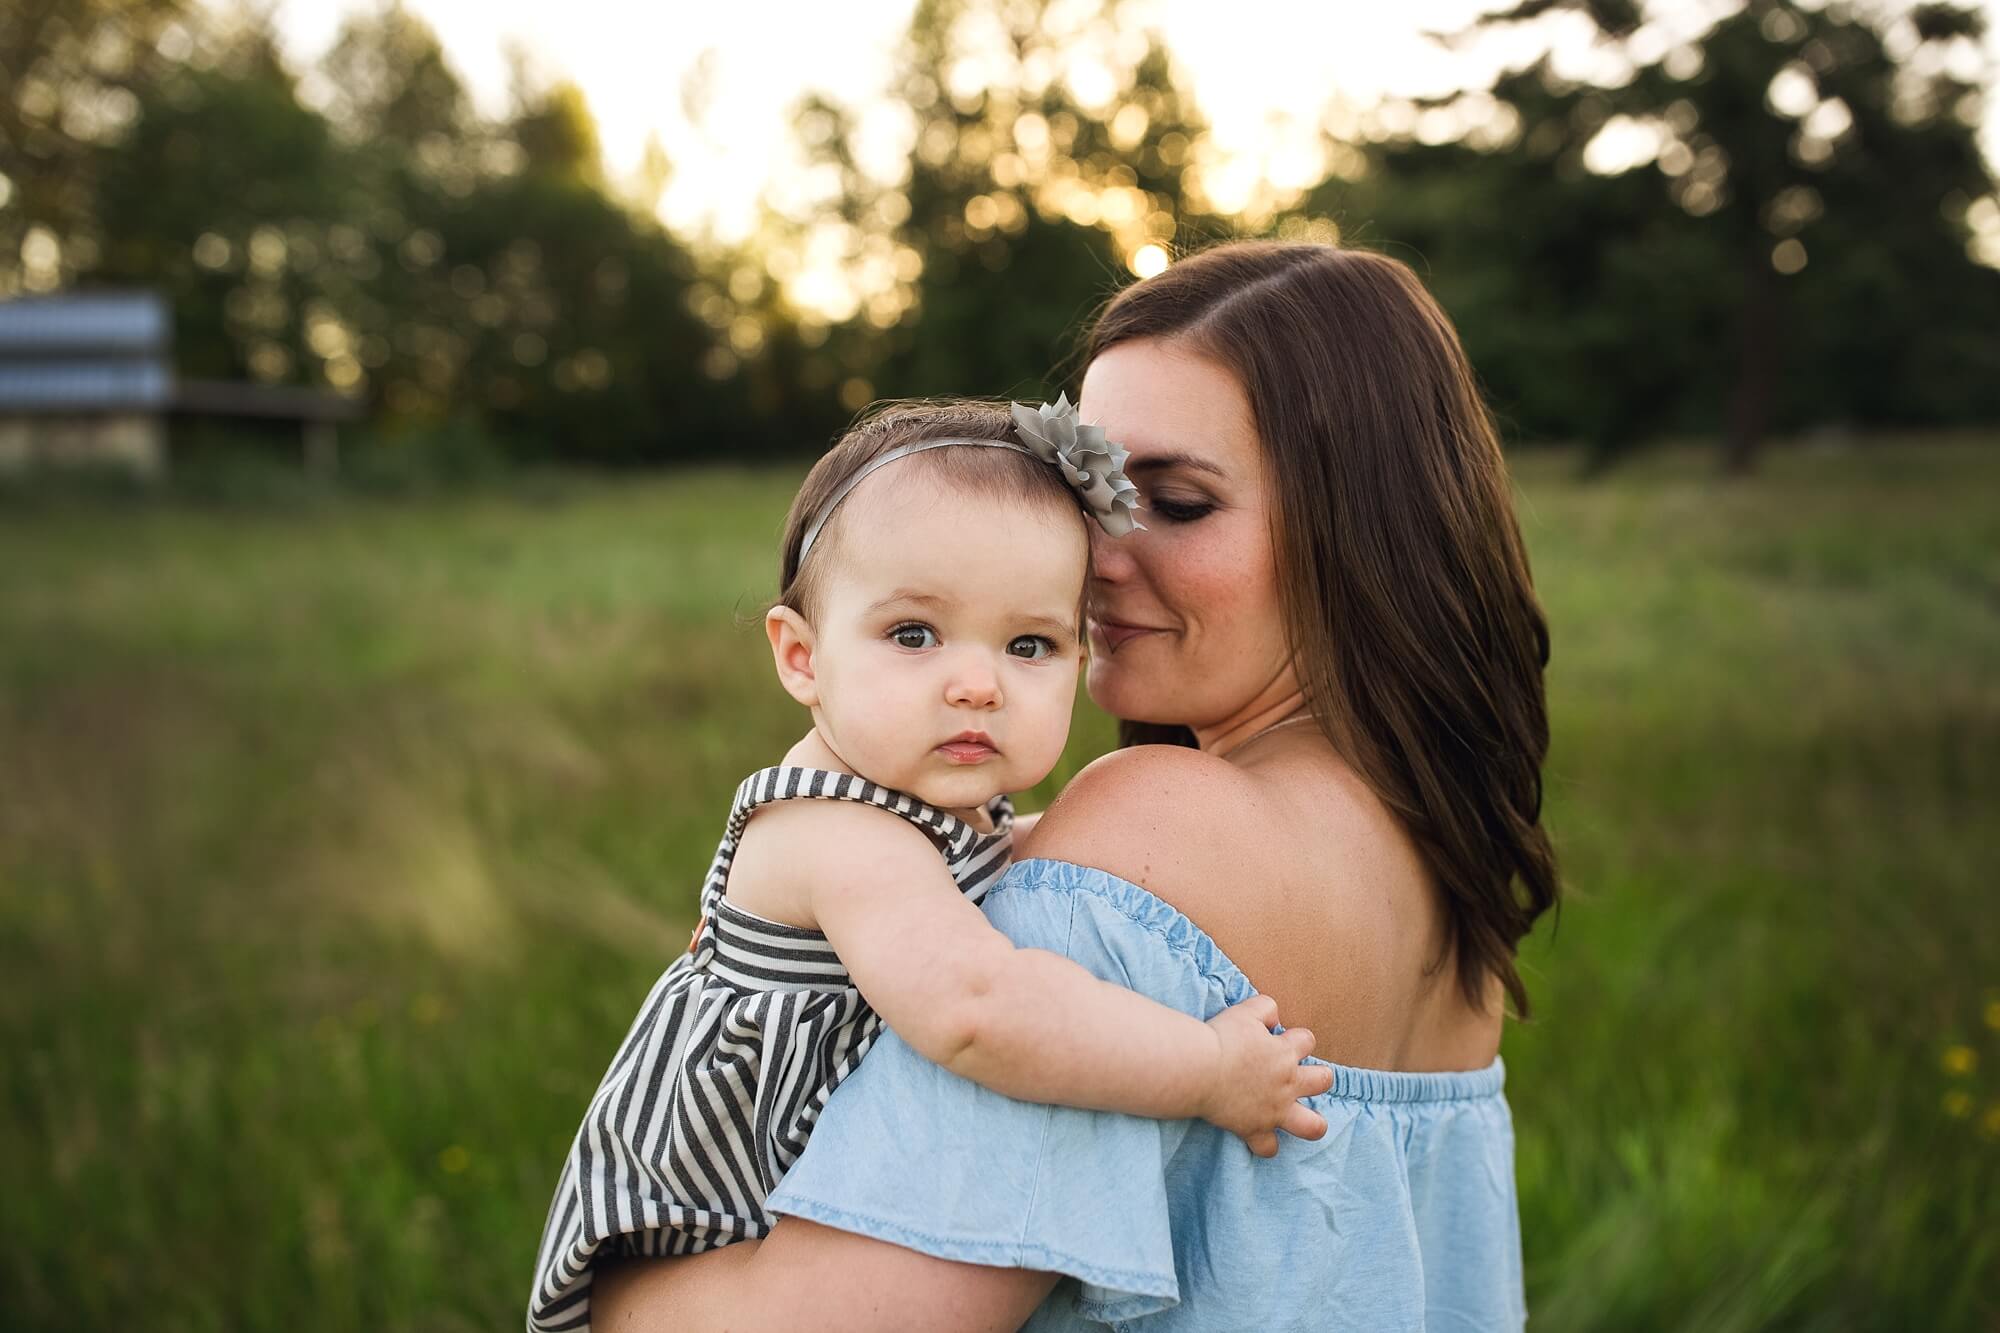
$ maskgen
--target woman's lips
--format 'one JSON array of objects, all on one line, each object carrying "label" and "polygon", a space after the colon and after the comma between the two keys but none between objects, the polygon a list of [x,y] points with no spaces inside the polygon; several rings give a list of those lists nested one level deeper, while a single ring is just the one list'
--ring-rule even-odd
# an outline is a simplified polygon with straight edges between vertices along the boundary
[{"label": "woman's lips", "polygon": [[1093,621],[1092,627],[1105,642],[1110,651],[1114,652],[1131,640],[1144,635],[1159,632],[1151,627],[1131,625],[1113,621]]},{"label": "woman's lips", "polygon": [[973,764],[996,755],[999,751],[994,747],[980,742],[962,741],[951,741],[936,747],[953,762],[961,764]]}]

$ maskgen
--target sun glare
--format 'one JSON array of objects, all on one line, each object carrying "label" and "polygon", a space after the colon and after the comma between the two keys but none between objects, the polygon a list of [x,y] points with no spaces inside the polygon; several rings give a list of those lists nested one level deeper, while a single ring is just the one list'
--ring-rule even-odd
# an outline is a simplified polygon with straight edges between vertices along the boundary
[{"label": "sun glare", "polygon": [[[856,256],[849,225],[827,226],[841,188],[838,171],[809,169],[800,144],[797,101],[811,91],[854,117],[854,168],[908,213],[899,185],[912,153],[926,156],[911,109],[883,97],[917,0],[864,0],[848,5],[614,7],[613,0],[577,0],[554,8],[523,0],[404,0],[433,27],[482,111],[504,115],[516,58],[534,75],[574,79],[597,119],[609,182],[656,209],[661,221],[696,245],[753,246],[774,213],[804,225],[811,243],[787,273],[771,273],[797,308],[833,323],[864,314],[877,325],[898,321],[904,257],[891,252]],[[1268,0],[1218,7],[1201,0],[1143,0],[1124,6],[1119,30],[1077,19],[1087,7],[1057,6],[1077,28],[1065,77],[1081,103],[1116,101],[1111,68],[1087,47],[1104,34],[1123,61],[1146,25],[1162,36],[1181,82],[1208,128],[1189,145],[1186,184],[1194,200],[1254,228],[1280,213],[1299,192],[1329,173],[1351,176],[1356,152],[1346,144],[1403,116],[1420,138],[1502,136],[1512,128],[1477,95],[1415,115],[1417,102],[1483,86],[1504,65],[1526,63],[1543,43],[1564,77],[1614,77],[1580,25],[1530,26],[1458,52],[1424,34],[1464,29],[1491,0],[1414,0],[1397,7]],[[1130,182],[1051,176],[1042,157],[1060,156],[1040,115],[1026,111],[1012,124],[1012,145],[988,144],[998,193],[968,205],[964,224],[973,235],[1012,234],[1027,220],[1013,190],[1042,213],[1108,231],[1132,272],[1146,278],[1165,269],[1175,219],[1151,213]],[[1668,176],[1681,177],[1686,149],[1658,126],[1615,116],[1584,154],[1590,170],[1613,174],[1657,159]],[[371,8],[378,0],[279,0],[276,18],[290,55],[304,68],[326,52],[346,15]],[[1771,103],[1800,121],[1807,150],[1840,134],[1847,109],[1835,99],[1811,104],[1811,84],[1794,70],[1772,82]],[[1640,54],[1684,42],[1713,19],[1706,6],[1660,7]],[[988,62],[965,58],[943,73],[942,95],[980,86]],[[1108,124],[1115,144],[1136,143],[1148,129],[1145,110],[1124,106]],[[1986,146],[2000,150],[2000,97],[1989,98]],[[1680,201],[1694,212],[1707,207],[1697,168]],[[944,147],[973,161],[983,145],[977,132]],[[2000,250],[2000,228],[1976,238],[1983,258]],[[1988,41],[2000,58],[2000,21]],[[1773,263],[1801,262],[1790,250]]]}]

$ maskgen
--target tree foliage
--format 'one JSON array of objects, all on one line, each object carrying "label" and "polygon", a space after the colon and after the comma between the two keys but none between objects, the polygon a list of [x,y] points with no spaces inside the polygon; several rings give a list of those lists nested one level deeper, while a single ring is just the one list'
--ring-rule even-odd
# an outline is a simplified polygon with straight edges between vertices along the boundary
[{"label": "tree foliage", "polygon": [[[1979,15],[1953,5],[1922,5],[1905,18],[1905,56],[1890,56],[1890,33],[1840,8],[1754,0],[1689,44],[1631,64],[1629,78],[1609,86],[1560,79],[1547,59],[1503,76],[1491,91],[1519,127],[1499,148],[1380,144],[1364,187],[1325,189],[1313,206],[1363,216],[1376,233],[1421,254],[1502,404],[1528,433],[1578,436],[1606,455],[1666,430],[1721,432],[1728,464],[1745,468],[1768,429],[1830,423],[1923,423],[2000,417],[2000,341],[1992,336],[1990,311],[2000,307],[2000,274],[1968,258],[1965,206],[1994,187],[1975,140],[1979,95],[1928,48],[1977,38]],[[1631,4],[1533,0],[1487,20],[1510,25],[1563,9],[1587,13],[1607,48],[1629,52],[1645,15]],[[1607,174],[1590,168],[1593,141],[1618,132],[1655,139],[1643,162]]]},{"label": "tree foliage", "polygon": [[85,213],[94,256],[73,273],[83,283],[161,288],[174,303],[179,367],[189,376],[311,384],[363,398],[379,424],[409,436],[463,426],[521,456],[615,463],[703,458],[722,450],[771,450],[792,432],[745,380],[699,373],[716,337],[688,308],[698,266],[656,222],[627,208],[605,191],[593,119],[574,85],[522,86],[522,103],[503,123],[481,123],[429,27],[396,4],[350,18],[325,62],[326,110],[308,106],[267,31],[253,23],[205,33],[204,59],[169,63],[136,87],[126,130],[87,152],[92,193]]},{"label": "tree foliage", "polygon": [[674,168],[655,142],[635,184],[609,180],[583,90],[517,63],[512,111],[496,120],[478,114],[432,30],[396,0],[351,15],[319,68],[292,70],[256,13],[226,19],[176,0],[38,0],[0,14],[0,293],[74,283],[157,286],[173,299],[183,373],[320,386],[361,399],[385,433],[460,430],[521,456],[626,463],[809,451],[873,396],[976,393],[1048,396],[1074,383],[1076,334],[1099,301],[1175,252],[1227,235],[1267,231],[1381,247],[1413,262],[1451,312],[1513,438],[1580,438],[1603,460],[1665,433],[1719,433],[1740,467],[1769,429],[2000,419],[2000,273],[1968,258],[1968,217],[2000,208],[1973,133],[1983,95],[1958,57],[1983,33],[1978,13],[1957,4],[1919,3],[1891,20],[1787,0],[1751,0],[1671,50],[1648,40],[1650,8],[1627,0],[1523,0],[1458,39],[1571,12],[1586,16],[1613,73],[1582,83],[1548,57],[1424,111],[1460,115],[1459,137],[1406,133],[1329,146],[1327,179],[1295,199],[1266,183],[1258,216],[1217,213],[1203,185],[1213,145],[1162,44],[1114,0],[1098,8],[1038,0],[921,0],[884,92],[911,145],[899,172],[863,164],[863,111],[807,92],[793,110],[807,177],[830,182],[816,202],[769,208],[760,234],[729,247],[670,236],[651,211]]},{"label": "tree foliage", "polygon": [[0,6],[0,297],[22,290],[47,290],[72,280],[99,253],[94,211],[96,150],[117,138],[135,118],[140,93],[194,49],[189,0],[25,0]]}]

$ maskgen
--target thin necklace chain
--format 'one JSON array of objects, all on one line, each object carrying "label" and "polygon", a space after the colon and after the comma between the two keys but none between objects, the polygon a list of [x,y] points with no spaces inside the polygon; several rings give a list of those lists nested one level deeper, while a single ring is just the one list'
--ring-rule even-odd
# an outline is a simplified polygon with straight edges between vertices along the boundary
[{"label": "thin necklace chain", "polygon": [[1284,718],[1255,732],[1232,748],[1231,753],[1238,751],[1267,733],[1295,723],[1316,721],[1314,715],[1309,712],[1304,714]]}]

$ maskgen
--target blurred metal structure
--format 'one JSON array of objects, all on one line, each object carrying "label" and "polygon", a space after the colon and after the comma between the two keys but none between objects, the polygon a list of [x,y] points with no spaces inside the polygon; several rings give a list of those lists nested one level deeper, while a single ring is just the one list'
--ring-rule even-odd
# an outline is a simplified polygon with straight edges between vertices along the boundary
[{"label": "blurred metal structure", "polygon": [[21,472],[43,465],[88,465],[122,467],[149,477],[163,472],[166,464],[165,415],[172,403],[171,320],[167,303],[156,294],[137,292],[41,297],[0,302],[0,472]]},{"label": "blurred metal structure", "polygon": [[61,294],[0,301],[0,474],[25,472],[42,466],[83,465],[123,469],[148,478],[163,475],[168,465],[168,416],[248,419],[298,424],[307,467],[328,472],[337,466],[337,423],[359,416],[359,403],[327,392],[299,387],[178,379],[173,370],[171,309],[162,295],[144,290]]}]

